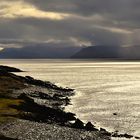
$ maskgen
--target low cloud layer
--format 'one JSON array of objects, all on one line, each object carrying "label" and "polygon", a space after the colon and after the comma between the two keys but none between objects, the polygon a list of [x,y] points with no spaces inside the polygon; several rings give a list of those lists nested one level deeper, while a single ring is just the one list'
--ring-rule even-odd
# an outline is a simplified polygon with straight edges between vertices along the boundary
[{"label": "low cloud layer", "polygon": [[20,47],[27,43],[45,43],[60,44],[64,46],[81,46],[100,45],[131,46],[136,45],[140,45],[140,1],[138,0],[89,0],[27,0],[0,0],[0,48],[15,47]]}]

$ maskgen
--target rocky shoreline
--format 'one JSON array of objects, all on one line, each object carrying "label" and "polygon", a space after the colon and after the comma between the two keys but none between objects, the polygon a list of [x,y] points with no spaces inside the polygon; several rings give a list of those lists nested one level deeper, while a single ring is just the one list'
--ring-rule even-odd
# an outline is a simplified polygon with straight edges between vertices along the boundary
[{"label": "rocky shoreline", "polygon": [[[33,78],[29,76],[24,77],[16,75],[10,72],[21,72],[21,70],[5,66],[0,66],[0,80],[2,81],[0,84],[0,98],[4,103],[0,105],[0,107],[5,106],[12,111],[10,112],[2,111],[0,114],[0,139],[5,140],[3,139],[30,140],[70,140],[68,139],[75,140],[95,140],[93,139],[100,140],[109,140],[113,137],[118,137],[131,138],[135,136],[124,134],[119,134],[116,132],[111,133],[102,128],[101,127],[99,131],[91,122],[84,124],[80,119],[76,118],[76,115],[70,112],[65,112],[64,109],[66,105],[70,104],[70,96],[74,95],[75,91],[72,89],[59,87],[55,85],[50,82],[38,80]],[[135,137],[136,139],[140,139],[139,137]],[[9,102],[6,105],[5,102]],[[3,117],[6,118],[3,121]]]}]

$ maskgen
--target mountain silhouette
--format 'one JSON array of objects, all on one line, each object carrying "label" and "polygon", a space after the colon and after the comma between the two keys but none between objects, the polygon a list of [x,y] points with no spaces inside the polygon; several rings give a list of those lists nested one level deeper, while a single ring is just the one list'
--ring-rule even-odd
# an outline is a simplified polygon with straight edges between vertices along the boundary
[{"label": "mountain silhouette", "polygon": [[47,46],[38,45],[34,46],[29,46],[21,48],[6,48],[1,51],[0,52],[0,58],[26,58],[24,59],[29,58],[69,58],[74,54],[80,50],[80,48],[78,47],[68,47],[52,46]]},{"label": "mountain silhouette", "polygon": [[92,46],[90,47],[86,47],[82,49],[78,52],[71,57],[73,58],[118,58],[119,56],[119,47],[105,46]]},{"label": "mountain silhouette", "polygon": [[84,59],[95,58],[113,58],[128,59],[140,59],[140,46],[123,47],[117,46],[89,46],[91,47],[86,47],[82,49],[78,52],[74,54],[71,58],[76,58],[80,59],[80,58]]}]

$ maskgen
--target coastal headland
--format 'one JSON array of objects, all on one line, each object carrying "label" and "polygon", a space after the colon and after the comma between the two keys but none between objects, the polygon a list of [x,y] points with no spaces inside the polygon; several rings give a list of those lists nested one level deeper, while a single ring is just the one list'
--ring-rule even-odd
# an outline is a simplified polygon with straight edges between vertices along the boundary
[{"label": "coastal headland", "polygon": [[127,134],[118,134],[118,132],[109,132],[103,128],[97,129],[95,125],[90,122],[86,124],[76,117],[76,115],[71,112],[65,112],[65,106],[71,103],[69,98],[75,94],[74,89],[59,87],[52,83],[48,81],[43,81],[32,78],[34,77],[26,76],[24,77],[14,74],[14,72],[22,72],[22,70],[6,66],[0,66],[0,139],[3,140],[110,140],[112,136],[117,137],[134,138],[138,139],[140,138]]}]

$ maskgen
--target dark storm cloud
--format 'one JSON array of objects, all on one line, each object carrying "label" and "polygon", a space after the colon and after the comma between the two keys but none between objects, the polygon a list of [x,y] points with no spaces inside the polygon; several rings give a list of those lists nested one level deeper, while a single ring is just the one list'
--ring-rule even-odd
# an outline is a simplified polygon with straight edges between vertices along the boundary
[{"label": "dark storm cloud", "polygon": [[[20,0],[25,3],[19,3],[21,9],[28,9],[29,6],[34,6],[32,11],[28,16],[27,11],[20,11],[21,15],[16,15],[13,11],[14,8],[9,10],[12,14],[6,14],[1,18],[0,23],[0,39],[3,43],[6,42],[13,42],[10,40],[14,40],[14,43],[29,42],[46,42],[46,41],[50,42],[59,43],[63,45],[82,45],[80,44],[89,45],[114,45],[112,44],[119,45],[127,45],[140,44],[138,35],[140,34],[140,1],[138,0],[77,0]],[[62,14],[67,14],[67,16],[61,19],[61,14],[60,16],[60,20],[54,18],[47,17],[47,12]],[[9,3],[12,1],[4,0],[9,6]],[[11,6],[15,6],[11,3]],[[39,18],[40,15],[43,18]],[[26,7],[22,6],[26,5]],[[16,2],[16,0],[13,1]]]},{"label": "dark storm cloud", "polygon": [[[97,26],[97,22],[95,25],[92,25],[93,20],[89,21],[82,19],[76,20],[75,18],[71,18],[64,20],[57,21],[53,21],[42,19],[43,20],[39,19],[29,18],[28,19],[24,18],[22,19],[18,19],[14,20],[16,26],[15,27],[15,33],[16,31],[16,27],[19,26],[21,27],[18,30],[19,36],[21,36],[26,40],[28,40],[29,37],[32,40],[36,39],[36,41],[42,41],[46,39],[49,40],[58,41],[58,40],[62,41],[67,40],[67,41],[70,45],[70,40],[75,43],[76,40],[84,44],[91,42],[93,44],[103,44],[107,45],[107,44],[111,45],[121,43],[122,39],[124,40],[125,35],[121,33],[126,31],[118,31],[114,33],[107,28],[107,29],[101,26]],[[25,32],[26,30],[26,34],[23,36],[23,32]],[[14,30],[14,26],[13,28],[12,32]]]},{"label": "dark storm cloud", "polygon": [[122,27],[128,27],[133,29],[134,28],[139,28],[140,20],[140,1],[138,0],[96,0],[69,0],[40,0],[42,1],[34,0],[28,0],[28,2],[30,2],[38,7],[39,9],[47,11],[63,12],[67,13],[76,14],[80,15],[84,17],[88,16],[92,18],[91,16],[96,14],[101,16],[108,20],[114,24],[116,24],[113,26]]},{"label": "dark storm cloud", "polygon": [[136,18],[137,20],[140,15],[139,16],[140,1],[138,0],[100,0],[69,0],[39,0],[41,1],[35,0],[24,0],[30,2],[35,5],[39,8],[43,10],[49,11],[64,12],[77,14],[90,16],[91,15],[96,14],[100,14],[112,17],[119,19],[123,19],[125,18],[132,19]]}]

